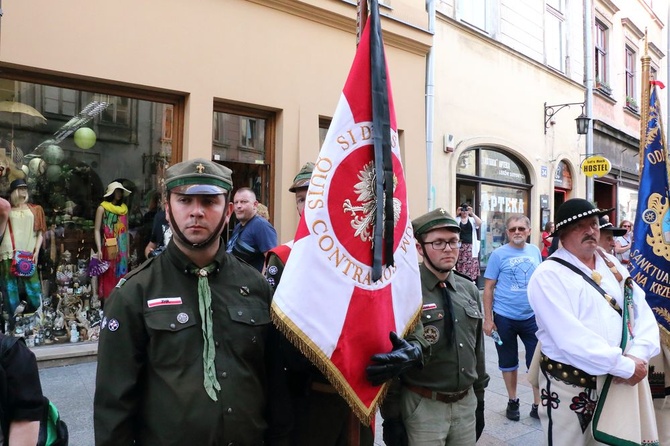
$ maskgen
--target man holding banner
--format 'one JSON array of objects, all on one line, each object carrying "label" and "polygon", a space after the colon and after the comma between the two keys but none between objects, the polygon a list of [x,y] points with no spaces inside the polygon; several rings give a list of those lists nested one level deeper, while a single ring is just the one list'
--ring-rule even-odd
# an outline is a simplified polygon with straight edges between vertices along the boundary
[{"label": "man holding banner", "polygon": [[[668,151],[661,123],[660,106],[656,88],[651,88],[648,112],[644,107],[642,119],[643,133],[641,140],[640,156],[641,162],[639,196],[630,259],[629,269],[632,279],[646,292],[646,298],[655,316],[659,326],[661,342],[661,353],[650,361],[650,382],[655,408],[660,445],[670,444],[670,257],[670,240],[665,237],[665,233],[670,229],[668,218],[670,214],[670,179],[668,167]],[[650,85],[663,87],[663,83],[651,80]]]},{"label": "man holding banner", "polygon": [[477,288],[466,275],[455,272],[455,267],[461,245],[459,234],[461,229],[457,221],[442,207],[414,219],[413,224],[417,247],[423,253],[423,262],[420,268],[423,300],[422,317],[425,338],[431,346],[431,358],[422,370],[410,369],[400,377],[401,385],[399,392],[389,393],[383,405],[384,427],[384,439],[387,445],[399,446],[407,444],[400,441],[403,426],[410,444],[473,445],[484,428],[484,390],[490,380],[485,366],[482,302]]},{"label": "man holding banner", "polygon": [[[401,162],[396,120],[385,58],[378,4],[372,0],[368,19],[354,61],[313,171],[306,196],[306,205],[295,235],[293,245],[272,303],[272,320],[292,343],[314,364],[363,424],[370,425],[374,419],[377,406],[387,384],[380,384],[409,367],[422,365],[421,337],[410,343],[401,338],[420,326],[421,290],[417,257],[407,203],[407,187]],[[375,356],[371,383],[365,373],[373,354],[394,351]],[[355,431],[352,442],[336,444],[358,444]]]}]

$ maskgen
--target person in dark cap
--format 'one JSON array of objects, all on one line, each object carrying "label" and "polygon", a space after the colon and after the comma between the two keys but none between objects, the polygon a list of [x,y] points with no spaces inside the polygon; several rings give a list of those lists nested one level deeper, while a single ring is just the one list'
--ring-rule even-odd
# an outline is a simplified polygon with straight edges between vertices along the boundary
[{"label": "person in dark cap", "polygon": [[[593,426],[595,409],[599,399],[632,387],[640,397],[648,393],[647,364],[650,358],[659,353],[659,330],[643,291],[629,277],[628,271],[609,255],[598,251],[598,244],[601,233],[599,218],[612,210],[599,209],[585,199],[573,198],[563,203],[555,213],[556,228],[552,236],[559,237],[562,246],[535,270],[528,287],[528,297],[535,314],[538,328],[537,336],[541,346],[540,370],[538,380],[543,397],[539,412],[546,444],[573,446],[578,445],[596,444],[593,429],[609,432],[608,422],[625,428],[642,438],[629,444],[653,444],[658,442],[654,423],[646,422],[654,417],[652,403],[646,404],[636,397],[626,396],[620,407],[635,407],[618,420],[610,417],[597,418],[599,426]],[[605,391],[602,384],[604,379],[612,379],[612,386]],[[623,323],[630,317],[630,324]]]},{"label": "person in dark cap", "polygon": [[611,222],[607,221],[604,217],[600,217],[599,221],[600,235],[599,241],[599,245],[606,253],[610,254],[614,254],[614,249],[616,245],[615,237],[619,237],[624,235],[627,233],[627,229],[623,228],[618,228],[614,226]]},{"label": "person in dark cap", "polygon": [[270,319],[271,287],[258,271],[225,251],[221,233],[232,212],[229,195],[233,185],[230,169],[205,159],[194,159],[171,166],[165,173],[165,210],[173,235],[165,251],[159,256],[150,259],[129,274],[117,285],[106,306],[99,343],[97,377],[94,404],[95,445],[166,444],[220,445],[228,444],[269,445],[284,444],[289,425],[283,417],[286,411],[281,405],[286,401],[285,382],[278,357],[277,336]]},{"label": "person in dark cap", "polygon": [[[293,422],[293,428],[291,434],[291,445],[298,446],[326,445],[331,446],[347,446],[351,432],[355,432],[360,446],[373,446],[374,436],[370,427],[362,424],[353,414],[347,403],[317,368],[295,347],[283,337],[281,344],[282,357],[285,363],[287,381],[289,388]],[[268,282],[275,290],[278,285],[292,249],[293,240],[269,250],[266,259],[265,275]],[[309,184],[314,167],[311,161],[302,166],[288,190],[294,194],[298,215],[302,216]]]},{"label": "person in dark cap", "polygon": [[[471,280],[454,269],[461,244],[459,236],[461,230],[457,221],[444,208],[438,208],[412,221],[418,251],[422,253],[423,261],[420,270],[423,298],[422,323],[425,338],[430,345],[430,358],[421,369],[413,367],[400,374],[400,392],[390,392],[381,408],[384,419],[384,438],[387,445],[426,444],[461,445],[473,445],[484,428],[484,390],[490,380],[486,370],[483,331],[482,304],[478,289]],[[401,443],[400,434],[387,435],[387,429],[399,432],[398,425],[404,426],[409,443]]]}]

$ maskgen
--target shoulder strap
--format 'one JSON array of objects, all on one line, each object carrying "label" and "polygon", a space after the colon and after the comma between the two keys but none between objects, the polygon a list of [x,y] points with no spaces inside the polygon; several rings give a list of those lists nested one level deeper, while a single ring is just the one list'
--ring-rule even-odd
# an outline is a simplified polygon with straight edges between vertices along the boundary
[{"label": "shoulder strap", "polygon": [[622,310],[615,300],[604,290],[590,277],[578,268],[572,264],[568,262],[563,259],[551,256],[547,260],[552,260],[557,262],[567,267],[576,273],[582,276],[586,282],[593,286],[605,299],[612,308],[620,315],[622,315]]}]

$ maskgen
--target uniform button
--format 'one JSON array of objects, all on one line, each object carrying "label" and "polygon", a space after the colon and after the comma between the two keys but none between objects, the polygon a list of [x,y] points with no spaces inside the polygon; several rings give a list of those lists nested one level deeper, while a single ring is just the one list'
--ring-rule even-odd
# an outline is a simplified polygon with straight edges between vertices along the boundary
[{"label": "uniform button", "polygon": [[465,370],[465,368],[461,368],[461,372],[464,372]]},{"label": "uniform button", "polygon": [[457,323],[459,322],[458,319],[455,319],[454,322]]},{"label": "uniform button", "polygon": [[254,336],[251,341],[253,342],[251,343],[256,343],[257,341],[256,337]]},{"label": "uniform button", "polygon": [[431,315],[427,315],[426,318],[429,319],[431,318]]},{"label": "uniform button", "polygon": [[255,324],[255,320],[253,318],[249,321],[253,324]]},{"label": "uniform button", "polygon": [[227,414],[228,412],[229,414],[233,412],[233,409],[232,408],[228,408],[227,410]]},{"label": "uniform button", "polygon": [[243,312],[242,311],[238,311],[238,314],[237,312],[238,316],[242,316]]},{"label": "uniform button", "polygon": [[170,326],[171,329],[175,329],[176,327],[177,326],[173,323],[171,323]]},{"label": "uniform button", "polygon": [[221,377],[225,379],[226,377],[227,379],[227,372],[222,372],[221,375]]},{"label": "uniform button", "polygon": [[459,343],[459,347],[463,348],[463,344],[461,343]]},{"label": "uniform button", "polygon": [[219,347],[220,345],[219,341],[215,341],[215,347]]}]

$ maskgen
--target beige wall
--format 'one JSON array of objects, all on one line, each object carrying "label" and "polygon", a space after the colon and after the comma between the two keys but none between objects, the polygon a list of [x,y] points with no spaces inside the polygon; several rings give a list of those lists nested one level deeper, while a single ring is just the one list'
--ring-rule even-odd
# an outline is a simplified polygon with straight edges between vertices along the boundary
[{"label": "beige wall", "polygon": [[[332,116],[355,52],[355,8],[350,2],[319,0],[214,0],[190,2],[163,0],[96,2],[77,0],[65,2],[41,2],[25,0],[5,2],[0,31],[0,64],[64,76],[178,93],[185,97],[184,158],[211,157],[212,110],[214,101],[234,102],[275,111],[277,115],[275,181],[275,224],[282,242],[292,238],[297,221],[293,196],[286,189],[302,163],[315,159],[318,153],[318,116]],[[399,127],[403,132],[405,161],[410,197],[422,197],[411,205],[414,213],[425,210],[425,126],[424,113],[425,55],[432,41],[431,35],[424,31],[427,21],[423,3],[382,10],[392,18],[382,21]]]},{"label": "beige wall", "polygon": [[[473,146],[484,145],[499,147],[518,157],[529,170],[532,185],[530,209],[532,227],[537,229],[532,237],[540,237],[539,194],[549,194],[553,201],[553,171],[558,161],[564,160],[571,166],[574,179],[572,196],[585,196],[585,178],[577,174],[580,162],[580,154],[584,153],[584,136],[577,135],[575,121],[581,110],[579,106],[561,110],[555,117],[555,124],[544,134],[544,103],[553,104],[572,102],[582,102],[584,98],[583,87],[536,62],[447,18],[437,20],[435,43],[436,65],[435,150],[433,171],[437,205],[453,210],[457,205],[455,188],[458,156]],[[456,147],[454,153],[444,153],[441,148],[444,134],[454,134]],[[543,164],[549,168],[549,177],[541,177],[540,170]]]}]

